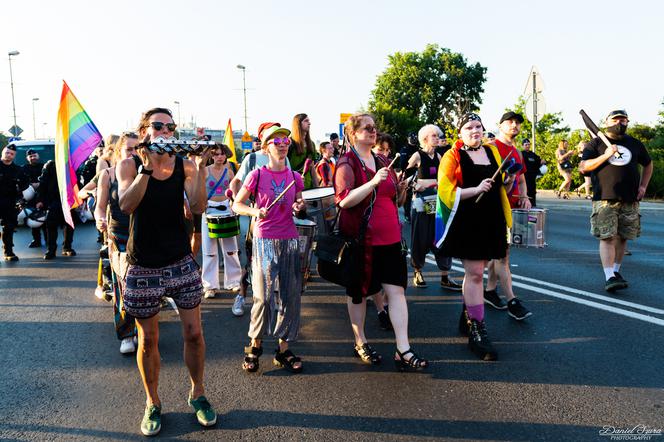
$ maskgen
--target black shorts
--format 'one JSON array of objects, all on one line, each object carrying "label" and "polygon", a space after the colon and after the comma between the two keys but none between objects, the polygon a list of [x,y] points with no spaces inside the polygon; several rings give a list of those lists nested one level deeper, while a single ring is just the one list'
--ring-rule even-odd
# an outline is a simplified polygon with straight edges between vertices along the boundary
[{"label": "black shorts", "polygon": [[[372,246],[372,274],[367,297],[379,292],[382,288],[382,284],[388,284],[407,288],[408,273],[406,259],[405,255],[402,250],[401,243],[395,243],[390,245]],[[346,289],[346,295],[353,297],[354,289]]]}]

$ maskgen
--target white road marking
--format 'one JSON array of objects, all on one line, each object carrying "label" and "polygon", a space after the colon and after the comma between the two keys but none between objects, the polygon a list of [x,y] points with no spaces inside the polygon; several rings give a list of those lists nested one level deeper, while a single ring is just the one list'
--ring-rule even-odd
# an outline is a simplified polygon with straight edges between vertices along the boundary
[{"label": "white road marking", "polygon": [[[571,295],[578,295],[604,302],[623,306],[642,311],[660,315],[664,315],[664,310],[644,305],[596,294],[582,290],[553,283],[523,276],[512,274],[513,282],[513,286],[528,290],[548,296],[568,301],[631,318],[661,326],[664,326],[664,320],[656,317],[612,306]],[[431,264],[436,265],[433,255],[428,254],[425,260]],[[452,265],[453,270],[463,272],[463,268],[457,265]],[[557,289],[558,291],[554,291],[547,288]],[[569,294],[561,293],[560,291],[568,292]],[[461,261],[454,260],[455,264]],[[536,284],[543,287],[534,286]]]}]

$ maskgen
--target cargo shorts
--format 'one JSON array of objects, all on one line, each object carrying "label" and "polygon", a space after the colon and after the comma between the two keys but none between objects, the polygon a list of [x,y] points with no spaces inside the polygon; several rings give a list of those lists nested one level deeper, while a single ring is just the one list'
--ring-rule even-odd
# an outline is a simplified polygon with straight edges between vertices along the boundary
[{"label": "cargo shorts", "polygon": [[598,201],[593,201],[591,217],[591,234],[601,240],[605,239],[609,239],[617,235],[626,240],[632,240],[640,236],[641,231],[639,207],[639,202],[626,202],[611,200],[602,200]]}]

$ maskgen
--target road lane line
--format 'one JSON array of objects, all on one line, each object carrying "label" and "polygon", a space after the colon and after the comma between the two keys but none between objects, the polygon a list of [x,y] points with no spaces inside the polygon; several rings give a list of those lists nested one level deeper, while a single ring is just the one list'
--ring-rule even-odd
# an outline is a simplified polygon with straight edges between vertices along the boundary
[{"label": "road lane line", "polygon": [[[558,292],[534,286],[529,284],[513,281],[513,286],[521,288],[556,298],[561,299],[617,314],[657,325],[664,326],[664,320],[651,316],[626,310]],[[522,279],[542,285],[548,285],[559,289],[605,301],[611,302],[654,313],[663,312],[663,310],[624,301],[614,299],[567,287],[517,275],[512,274],[513,279]],[[430,258],[430,253],[425,259],[425,261],[436,266],[435,260]],[[452,270],[463,271],[463,267],[452,266]]]}]

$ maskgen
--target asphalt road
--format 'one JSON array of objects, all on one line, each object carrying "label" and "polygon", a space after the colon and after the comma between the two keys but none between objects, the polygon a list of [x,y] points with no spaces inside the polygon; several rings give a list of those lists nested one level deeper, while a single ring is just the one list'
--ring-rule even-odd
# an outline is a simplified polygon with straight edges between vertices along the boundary
[{"label": "asphalt road", "polygon": [[[500,356],[498,362],[480,362],[470,353],[456,329],[461,300],[458,294],[437,288],[438,273],[431,264],[425,270],[428,289],[408,288],[412,347],[432,361],[431,369],[421,374],[396,373],[390,359],[395,346],[392,333],[380,330],[372,309],[366,321],[369,340],[384,356],[383,366],[365,366],[352,356],[352,340],[342,291],[314,277],[303,300],[301,339],[292,349],[305,360],[305,373],[293,376],[271,366],[269,341],[257,375],[241,371],[242,351],[250,317],[235,318],[230,313],[231,295],[204,302],[202,311],[207,345],[206,394],[219,412],[219,424],[212,429],[201,429],[186,403],[189,382],[183,361],[180,325],[175,311],[168,309],[160,313],[162,366],[160,388],[164,416],[160,438],[181,440],[609,440],[602,427],[625,429],[641,425],[664,432],[663,352],[664,308],[660,287],[664,282],[664,204],[646,203],[642,206],[643,237],[628,246],[634,254],[625,258],[622,272],[631,287],[615,296],[604,292],[596,241],[588,233],[589,202],[582,200],[566,201],[542,197],[541,205],[549,209],[545,249],[521,248],[512,250],[512,269],[517,294],[535,314],[521,324],[501,312],[487,308],[487,324]],[[77,257],[42,261],[43,250],[26,248],[30,232],[23,228],[16,236],[18,263],[0,263],[0,440],[137,440],[145,400],[134,357],[120,355],[112,323],[112,306],[94,297],[97,257],[92,224],[77,229],[74,244]],[[653,435],[650,440],[664,440],[664,436]]]}]

